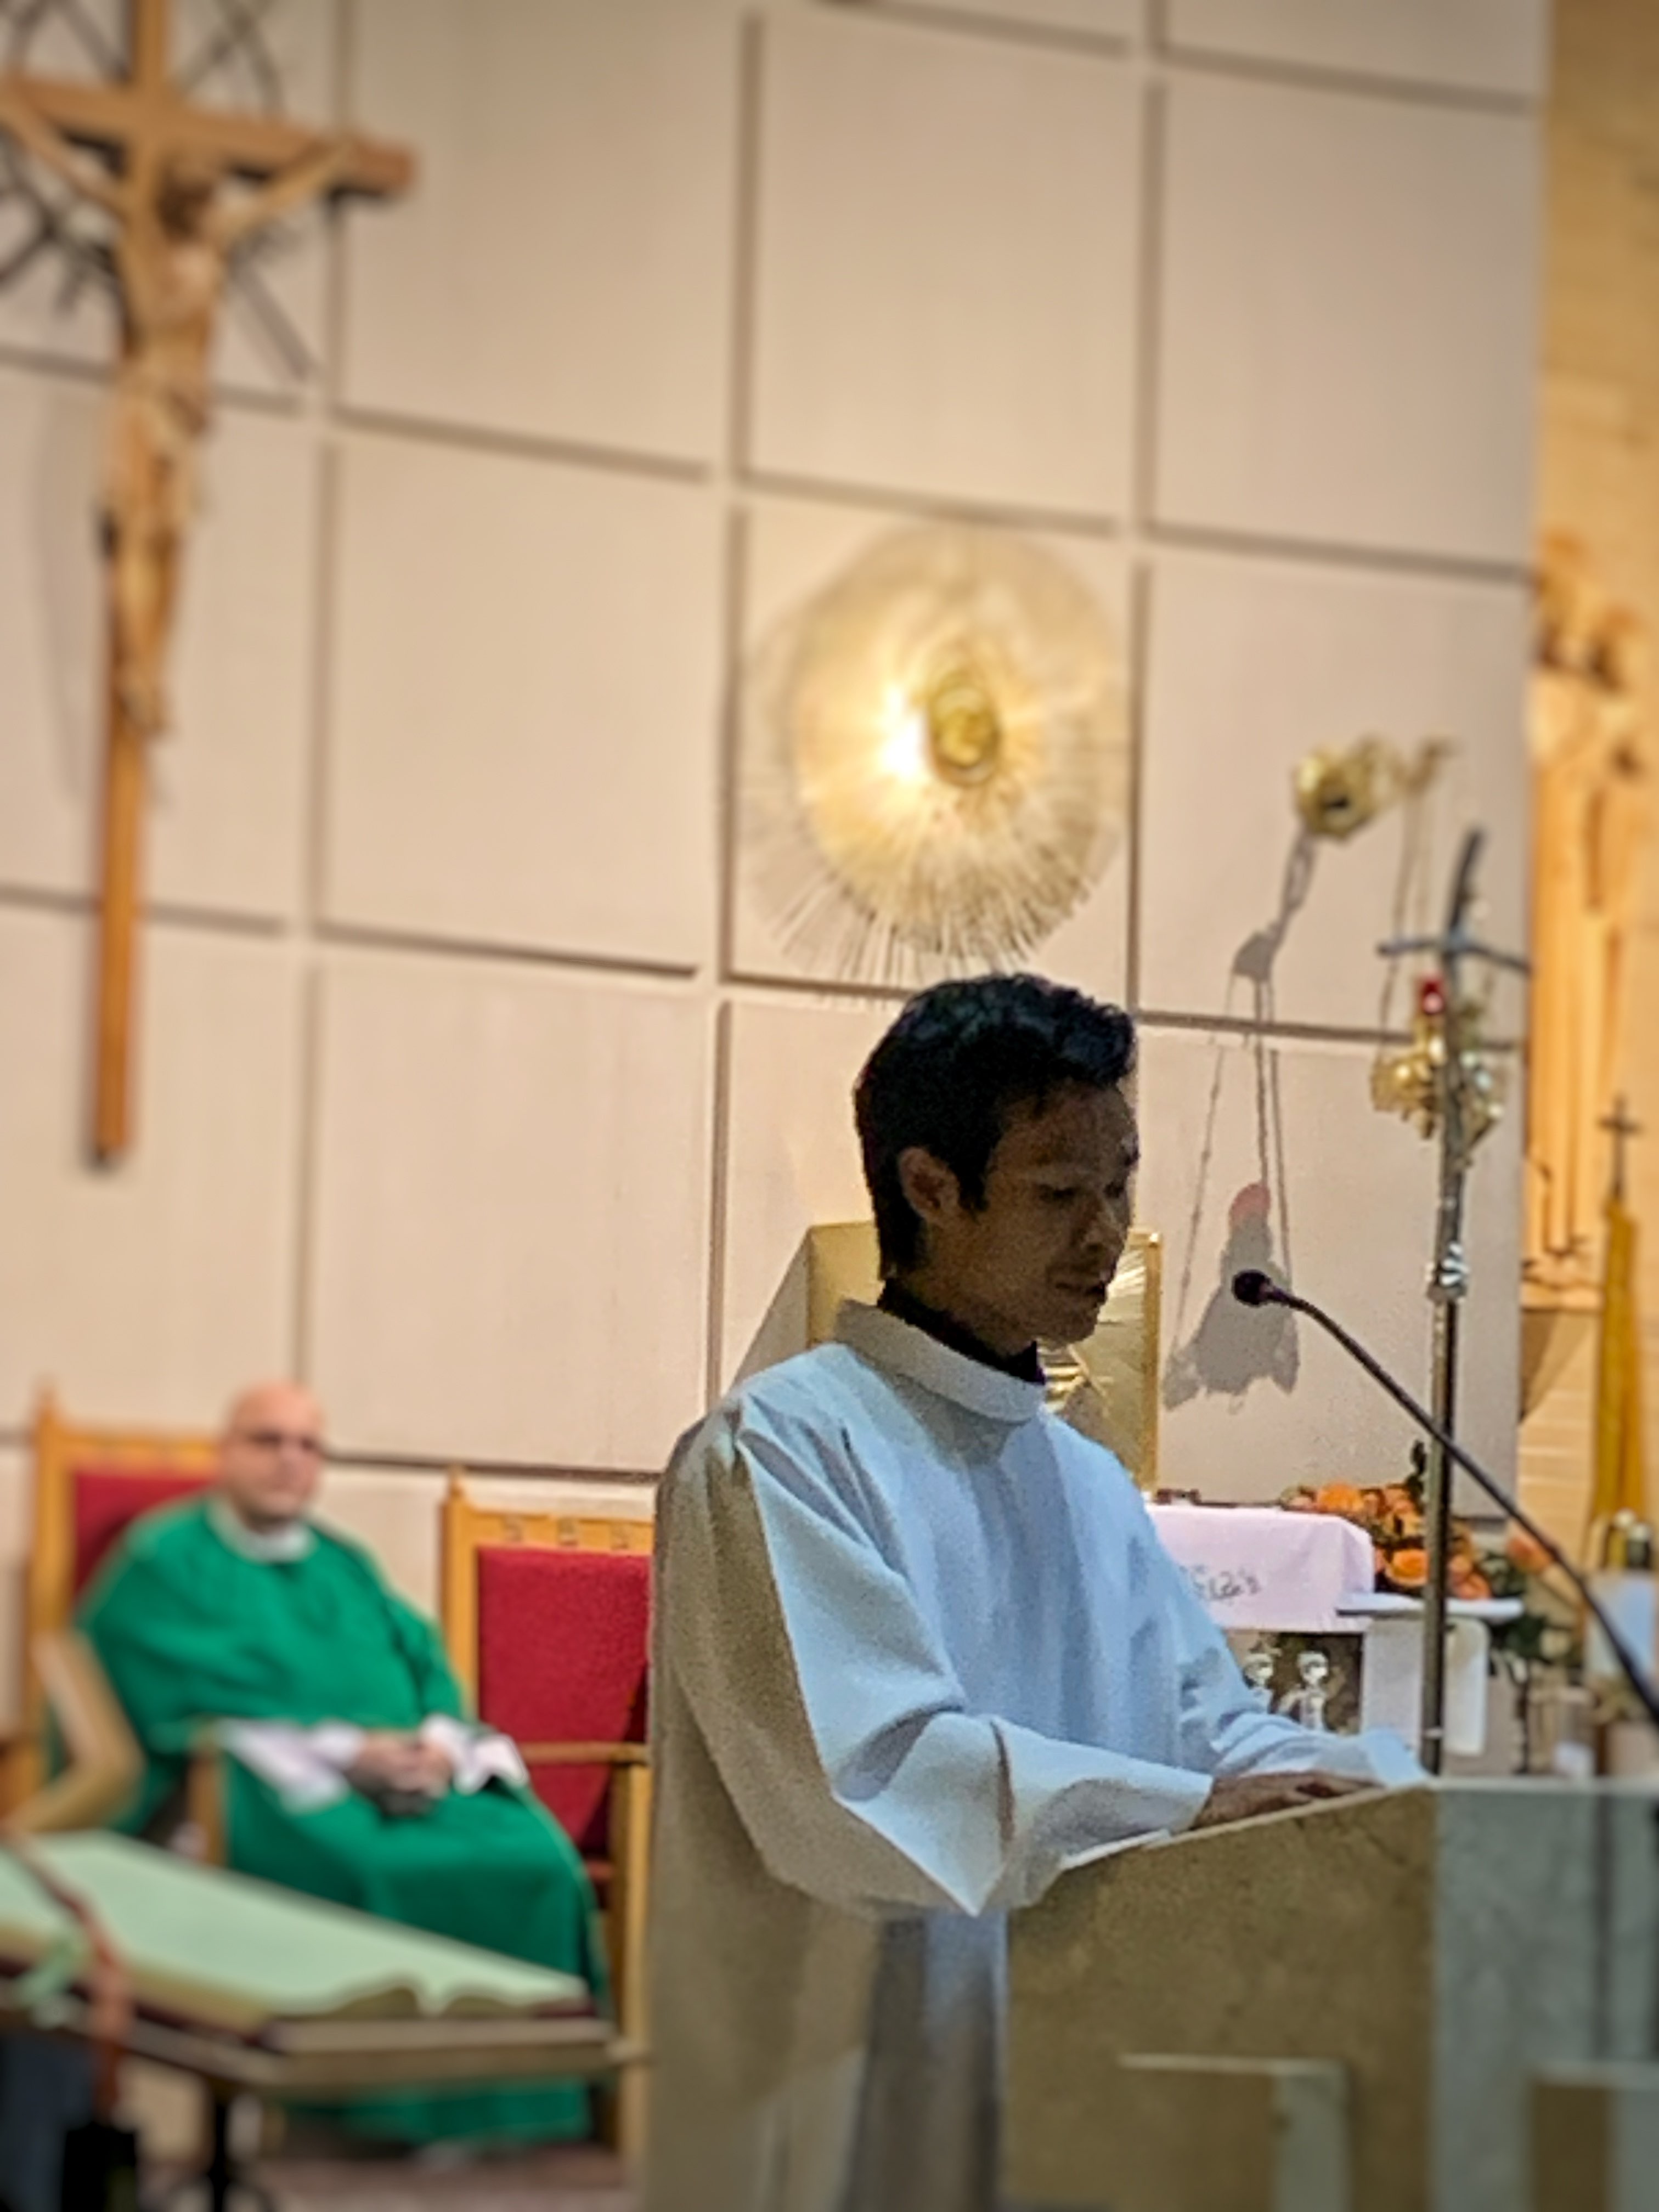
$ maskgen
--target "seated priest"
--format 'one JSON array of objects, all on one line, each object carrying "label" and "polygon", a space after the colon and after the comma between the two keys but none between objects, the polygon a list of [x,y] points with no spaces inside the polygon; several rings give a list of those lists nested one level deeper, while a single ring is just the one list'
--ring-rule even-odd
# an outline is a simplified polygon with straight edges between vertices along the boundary
[{"label": "seated priest", "polygon": [[989,2212],[997,2203],[1006,1915],[1037,1899],[1062,1872],[1144,1838],[1304,1806],[1419,1771],[1396,1739],[1313,1735],[1261,1708],[1115,1459],[1047,1411],[1039,1342],[1077,1343],[1092,1333],[1127,1236],[1139,1135],[1129,1091],[1134,1032],[1124,1012],[1029,975],[945,982],[912,1000],[866,1062],[854,1098],[885,1283],[878,1307],[844,1306],[835,1340],[741,1382],[678,1450],[659,1501],[654,1706],[653,2069],[647,2212]]},{"label": "seated priest", "polygon": [[[78,1615],[138,1736],[147,1761],[142,1788],[122,1825],[155,1836],[177,1815],[190,1755],[210,1733],[222,1748],[224,1839],[231,1867],[305,1893],[604,1984],[591,1888],[574,1845],[535,1799],[512,1741],[471,1723],[434,1626],[392,1590],[366,1550],[312,1519],[324,1455],[320,1410],[303,1389],[276,1382],[248,1390],[232,1407],[219,1448],[217,1480],[200,1495],[143,1516],[99,1572]],[[436,2137],[552,2138],[586,2132],[589,2102],[580,2085],[420,2099],[403,2095],[353,2103],[353,2127],[416,2141]]]}]

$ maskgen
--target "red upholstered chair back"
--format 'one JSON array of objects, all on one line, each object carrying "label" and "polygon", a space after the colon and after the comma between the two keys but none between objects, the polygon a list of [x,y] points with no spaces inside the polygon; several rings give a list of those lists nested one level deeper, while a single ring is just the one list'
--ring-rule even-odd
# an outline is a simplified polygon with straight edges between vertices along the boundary
[{"label": "red upholstered chair back", "polygon": [[[483,1545],[477,1551],[477,1707],[480,1718],[524,1744],[620,1744],[646,1741],[651,1566],[649,1554]],[[607,1859],[611,1771],[610,1764],[538,1765],[532,1758],[530,1772],[538,1796],[587,1858]]]},{"label": "red upholstered chair back", "polygon": [[14,1785],[21,1791],[39,1785],[45,1698],[33,1655],[38,1640],[67,1628],[75,1605],[101,1560],[133,1518],[211,1480],[216,1455],[214,1440],[206,1436],[83,1428],[64,1419],[49,1393],[40,1401],[33,1425],[33,1527],[26,1590],[23,1645],[24,1721],[19,1756],[12,1762]]},{"label": "red upholstered chair back", "polygon": [[95,1466],[75,1467],[70,1470],[73,1516],[72,1598],[78,1600],[105,1558],[135,1520],[147,1512],[203,1488],[210,1477],[166,1468],[126,1470]]}]

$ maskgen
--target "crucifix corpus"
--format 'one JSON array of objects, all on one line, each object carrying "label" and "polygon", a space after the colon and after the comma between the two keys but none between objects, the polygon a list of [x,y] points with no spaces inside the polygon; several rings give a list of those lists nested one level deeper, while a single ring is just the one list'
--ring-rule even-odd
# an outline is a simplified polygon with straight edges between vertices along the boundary
[{"label": "crucifix corpus", "polygon": [[[124,80],[80,82],[9,73],[0,76],[0,131],[112,221],[112,252],[121,306],[121,353],[113,387],[101,517],[108,617],[108,661],[92,1141],[99,1162],[118,1160],[130,1144],[135,949],[140,899],[139,854],[151,744],[167,726],[167,665],[184,544],[194,509],[198,445],[211,421],[211,345],[233,253],[260,228],[327,193],[395,194],[410,184],[414,161],[404,149],[348,135],[310,131],[280,116],[190,106],[170,81],[170,0],[129,0],[128,74]],[[230,179],[250,180],[255,189],[239,195],[228,189]]]}]

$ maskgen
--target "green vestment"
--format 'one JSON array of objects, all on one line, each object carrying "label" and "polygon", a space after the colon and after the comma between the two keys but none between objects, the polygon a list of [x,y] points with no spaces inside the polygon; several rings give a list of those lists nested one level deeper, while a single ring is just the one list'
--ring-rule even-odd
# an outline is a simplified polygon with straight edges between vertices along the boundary
[{"label": "green vestment", "polygon": [[[141,1831],[177,1790],[205,1723],[222,1719],[350,1723],[368,1729],[414,1730],[428,1714],[461,1715],[462,1697],[434,1626],[388,1588],[369,1556],[349,1540],[319,1528],[303,1557],[279,1561],[248,1558],[222,1538],[204,1501],[195,1499],[143,1516],[97,1577],[78,1616],[142,1743],[147,1763],[141,1790],[119,1825]],[[321,1898],[580,1976],[604,1991],[591,1889],[574,1845],[529,1793],[492,1784],[473,1795],[450,1794],[422,1815],[392,1819],[355,1791],[316,1810],[295,1811],[263,1780],[228,1755],[224,1759],[227,1858],[233,1869]],[[586,2089],[571,2083],[544,2089],[491,2089],[428,2098],[403,2095],[353,2101],[349,2117],[357,2127],[413,2141],[452,2136],[529,2139],[581,2135],[589,2124]]]}]

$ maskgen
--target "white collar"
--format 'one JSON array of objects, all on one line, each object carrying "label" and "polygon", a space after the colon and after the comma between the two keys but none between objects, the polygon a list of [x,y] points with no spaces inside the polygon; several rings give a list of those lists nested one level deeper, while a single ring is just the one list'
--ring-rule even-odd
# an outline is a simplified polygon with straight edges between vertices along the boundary
[{"label": "white collar", "polygon": [[1006,1375],[948,1346],[899,1316],[864,1304],[847,1300],[838,1310],[836,1339],[875,1364],[899,1375],[975,1413],[1012,1426],[1030,1419],[1044,1410],[1046,1385]]},{"label": "white collar", "polygon": [[295,1520],[266,1530],[256,1530],[245,1522],[233,1506],[216,1492],[208,1496],[206,1514],[212,1528],[228,1548],[241,1557],[258,1564],[290,1564],[307,1557],[315,1547],[316,1536],[312,1526],[304,1520]]}]

